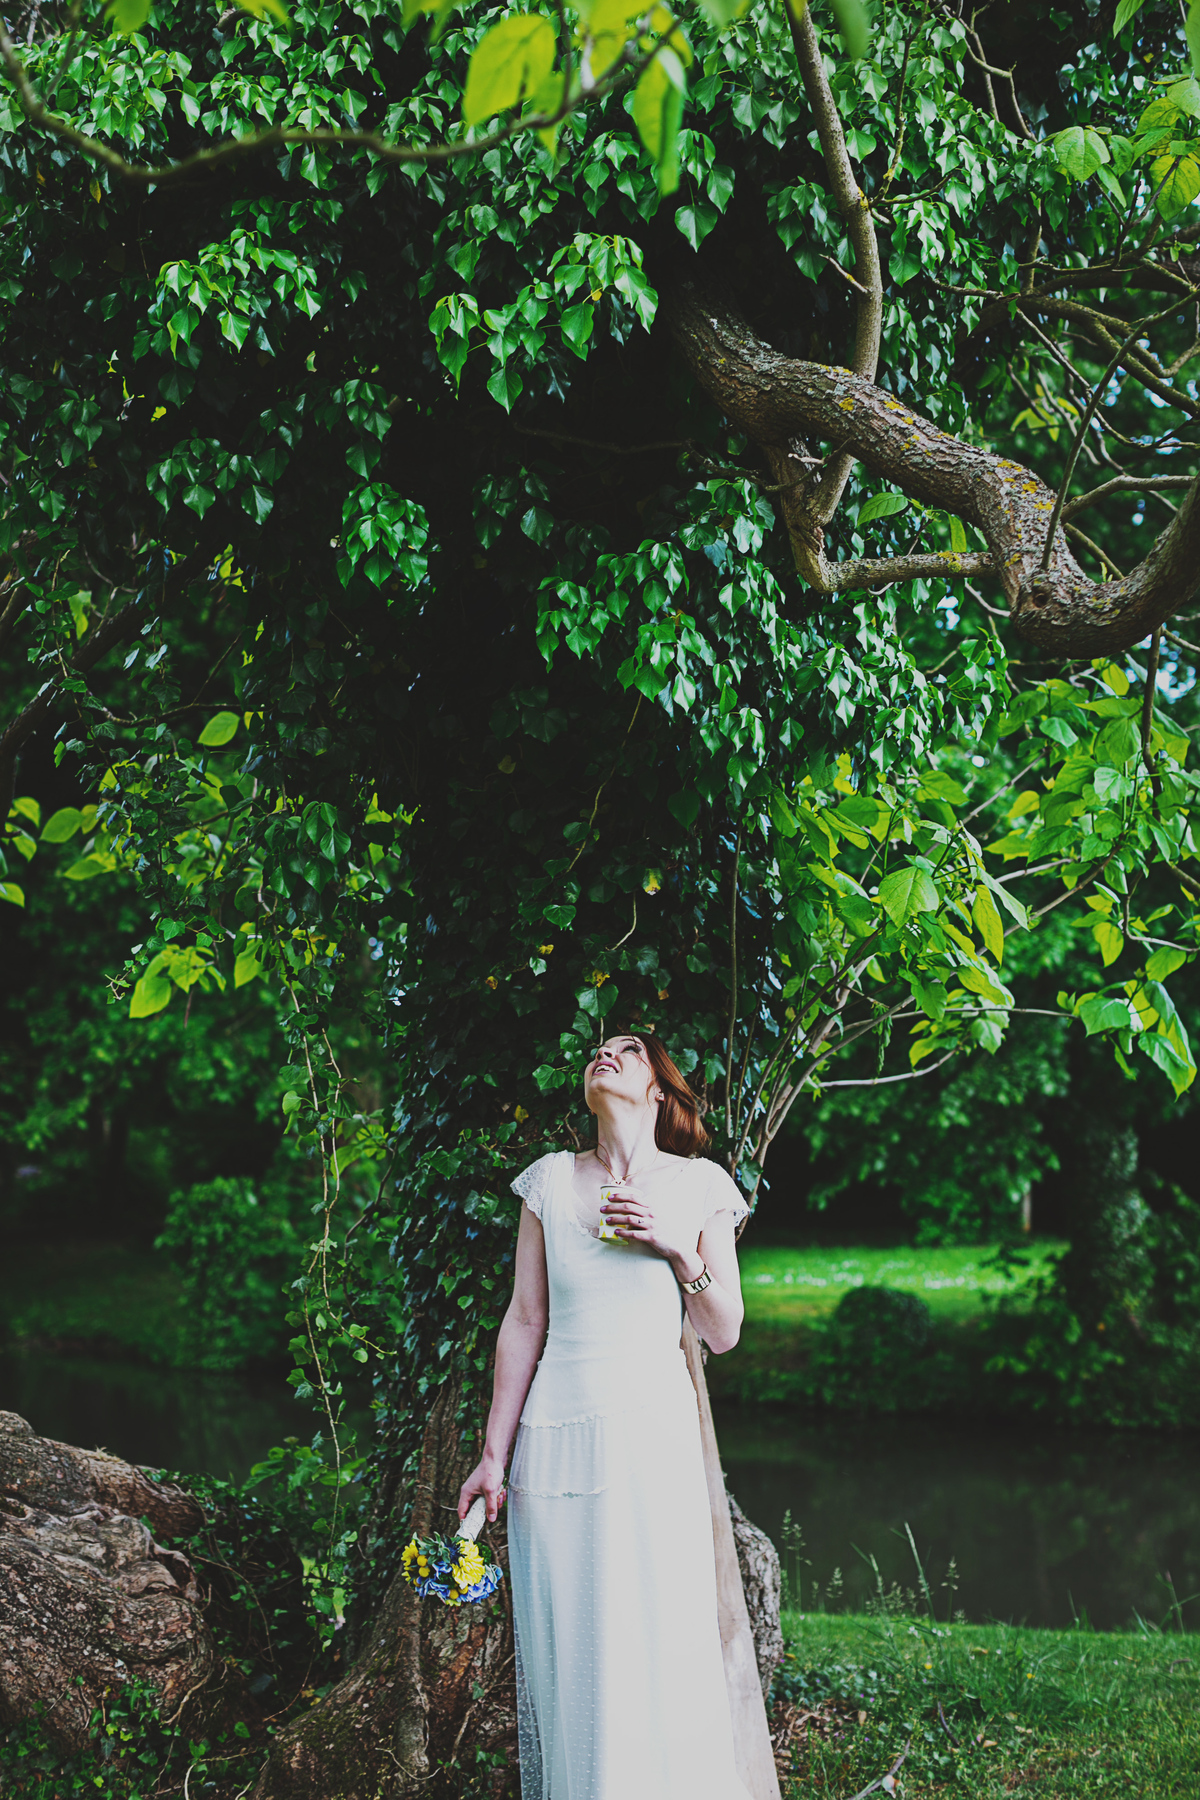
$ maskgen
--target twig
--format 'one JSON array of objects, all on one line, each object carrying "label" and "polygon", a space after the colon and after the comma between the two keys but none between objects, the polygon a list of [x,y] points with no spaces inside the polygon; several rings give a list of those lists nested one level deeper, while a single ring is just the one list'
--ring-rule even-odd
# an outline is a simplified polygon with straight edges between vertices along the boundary
[{"label": "twig", "polygon": [[1162,783],[1156,772],[1150,748],[1150,738],[1153,725],[1154,699],[1160,654],[1162,629],[1159,625],[1152,634],[1144,690],[1141,720],[1141,753],[1143,764],[1151,778],[1152,794],[1156,801],[1162,790]]},{"label": "twig", "polygon": [[1163,489],[1184,489],[1193,486],[1196,478],[1192,476],[1176,475],[1141,477],[1129,475],[1121,475],[1107,481],[1100,486],[1067,502],[1063,509],[1063,521],[1070,520],[1078,513],[1096,504],[1117,492]]},{"label": "twig", "polygon": [[579,847],[565,873],[569,874],[587,847],[592,825],[595,819],[599,805],[600,797],[619,764],[626,743],[636,721],[643,696],[639,693],[624,739],[608,774],[597,789],[588,823]]},{"label": "twig", "polygon": [[691,440],[664,440],[635,445],[624,445],[590,439],[551,429],[535,428],[514,424],[513,429],[522,435],[547,439],[557,442],[595,449],[618,455],[636,455],[669,450],[685,450],[693,448]]},{"label": "twig", "polygon": [[855,1079],[842,1079],[818,1082],[822,1091],[829,1088],[858,1087],[884,1085],[923,1077],[935,1071],[957,1054],[961,1046],[956,1045],[938,1060],[924,1067],[892,1075]]},{"label": "twig", "polygon": [[911,1743],[911,1735],[902,1750],[889,1770],[855,1795],[850,1800],[866,1800],[866,1796],[882,1788],[886,1782],[895,1776],[903,1764],[907,1757]]},{"label": "twig", "polygon": [[1186,889],[1196,897],[1200,899],[1200,882],[1181,869],[1177,864],[1167,863],[1167,867],[1176,877]]},{"label": "twig", "polygon": [[1112,376],[1130,346],[1154,324],[1177,309],[1178,301],[1158,313],[1138,322],[1124,341],[1119,344],[1103,374],[1093,388],[1073,442],[1049,524],[1039,572],[1044,573],[1049,569],[1052,547],[1080,450],[1089,425]]},{"label": "twig", "polygon": [[1108,554],[1079,528],[1073,524],[1064,521],[1063,528],[1066,533],[1089,549],[1100,561],[1103,567],[1109,570],[1115,578],[1120,579],[1124,573]]},{"label": "twig", "polygon": [[731,881],[731,904],[730,921],[731,943],[731,986],[727,1033],[727,1053],[725,1095],[726,1132],[728,1138],[733,1136],[732,1098],[732,1075],[734,1055],[734,1031],[736,1022],[738,993],[737,930],[738,880],[742,829],[739,823],[735,844]]},{"label": "twig", "polygon": [[1165,636],[1186,650],[1200,656],[1200,647],[1189,642],[1164,626],[1163,631]]},{"label": "twig", "polygon": [[607,947],[610,952],[620,947],[633,935],[637,925],[637,900],[636,892],[633,897],[632,910],[633,914],[630,928],[616,943]]}]

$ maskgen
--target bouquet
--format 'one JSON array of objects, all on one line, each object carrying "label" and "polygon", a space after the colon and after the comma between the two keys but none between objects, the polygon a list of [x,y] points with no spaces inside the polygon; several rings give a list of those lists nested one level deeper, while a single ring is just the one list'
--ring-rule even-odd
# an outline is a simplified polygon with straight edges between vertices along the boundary
[{"label": "bouquet", "polygon": [[432,1597],[451,1607],[484,1600],[494,1593],[503,1577],[503,1570],[486,1549],[482,1551],[475,1540],[486,1518],[486,1501],[479,1495],[452,1539],[440,1534],[412,1539],[403,1551],[401,1560],[403,1577],[421,1598]]}]

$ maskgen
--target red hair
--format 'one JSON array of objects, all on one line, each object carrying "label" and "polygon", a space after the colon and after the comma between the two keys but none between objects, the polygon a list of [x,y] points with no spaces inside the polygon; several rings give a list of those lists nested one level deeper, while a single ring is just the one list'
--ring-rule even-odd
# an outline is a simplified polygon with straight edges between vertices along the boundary
[{"label": "red hair", "polygon": [[663,1095],[656,1122],[655,1139],[657,1148],[672,1155],[689,1156],[701,1154],[710,1147],[711,1137],[703,1123],[699,1102],[679,1069],[661,1042],[653,1035],[636,1033],[637,1040],[643,1045],[657,1084]]}]

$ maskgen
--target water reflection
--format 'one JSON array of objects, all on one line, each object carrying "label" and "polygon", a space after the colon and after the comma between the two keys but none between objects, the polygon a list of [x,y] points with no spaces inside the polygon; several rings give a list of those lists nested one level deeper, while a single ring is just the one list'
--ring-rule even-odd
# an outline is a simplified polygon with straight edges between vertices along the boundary
[{"label": "water reflection", "polygon": [[[1200,1554],[1200,1437],[1052,1431],[929,1420],[833,1421],[717,1406],[717,1428],[729,1483],[747,1513],[779,1542],[787,1510],[803,1529],[802,1604],[810,1608],[842,1571],[840,1606],[863,1606],[875,1578],[856,1550],[876,1556],[885,1583],[915,1586],[915,1572],[902,1528],[911,1524],[941,1611],[952,1603],[941,1585],[954,1556],[960,1584],[952,1602],[974,1620],[1001,1618],[1048,1626],[1067,1626],[1076,1612],[1105,1628],[1128,1626],[1135,1610],[1156,1623],[1165,1618],[1171,1600],[1162,1578],[1170,1574],[1190,1628],[1199,1630]],[[99,1445],[133,1462],[240,1479],[285,1436],[311,1437],[318,1423],[309,1405],[295,1402],[282,1374],[249,1376],[173,1371],[84,1357],[27,1353],[0,1356],[0,1408],[19,1412],[43,1435],[88,1447]]]},{"label": "water reflection", "polygon": [[296,1402],[282,1374],[242,1375],[156,1369],[134,1363],[29,1352],[0,1356],[0,1408],[21,1414],[41,1435],[88,1448],[99,1446],[134,1463],[242,1480],[270,1447],[290,1434],[309,1440],[317,1427],[312,1408]]},{"label": "water reflection", "polygon": [[[842,1572],[844,1605],[862,1607],[874,1587],[874,1574],[856,1550],[876,1557],[885,1582],[916,1586],[916,1571],[902,1528],[911,1525],[941,1612],[950,1599],[942,1584],[953,1556],[960,1583],[953,1603],[975,1621],[996,1618],[1052,1627],[1069,1625],[1077,1613],[1103,1629],[1129,1626],[1135,1610],[1158,1624],[1172,1604],[1163,1576],[1169,1575],[1181,1600],[1200,1594],[1200,1436],[1069,1432],[917,1420],[815,1422],[810,1418],[717,1410],[717,1426],[728,1482],[746,1512],[779,1542],[786,1510],[800,1523],[811,1568],[801,1568],[805,1607]],[[1200,1628],[1200,1600],[1192,1599],[1182,1613],[1191,1630]]]}]

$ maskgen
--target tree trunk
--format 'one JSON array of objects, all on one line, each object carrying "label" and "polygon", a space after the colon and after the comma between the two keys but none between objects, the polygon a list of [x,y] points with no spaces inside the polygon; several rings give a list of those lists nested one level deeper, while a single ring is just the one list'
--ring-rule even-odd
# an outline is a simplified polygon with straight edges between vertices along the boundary
[{"label": "tree trunk", "polygon": [[13,1725],[44,1707],[46,1727],[60,1748],[71,1754],[83,1745],[93,1711],[107,1690],[137,1678],[157,1691],[163,1715],[177,1715],[186,1706],[196,1706],[222,1672],[214,1642],[201,1614],[199,1585],[187,1557],[158,1545],[151,1532],[184,1536],[203,1525],[204,1513],[190,1496],[101,1451],[88,1452],[38,1437],[24,1418],[0,1412],[0,1718]]},{"label": "tree trunk", "polygon": [[[370,1626],[352,1670],[324,1699],[282,1733],[253,1793],[259,1800],[453,1800],[469,1780],[495,1800],[515,1800],[519,1792],[512,1620],[506,1584],[491,1602],[452,1611],[418,1599],[396,1574]],[[684,1342],[697,1391],[714,1528],[720,1622],[739,1770],[752,1800],[780,1800],[763,1699],[779,1630],[778,1558],[772,1585],[769,1559],[754,1527],[744,1520],[740,1529],[749,1560],[767,1575],[755,1581],[754,1598],[769,1617],[751,1620],[747,1607],[698,1347],[689,1325]],[[452,1522],[457,1491],[477,1456],[477,1446],[463,1446],[457,1422],[459,1391],[447,1383],[431,1410],[415,1480],[398,1499],[397,1534],[422,1535]],[[503,1512],[487,1539],[507,1567],[507,1546]]]}]

